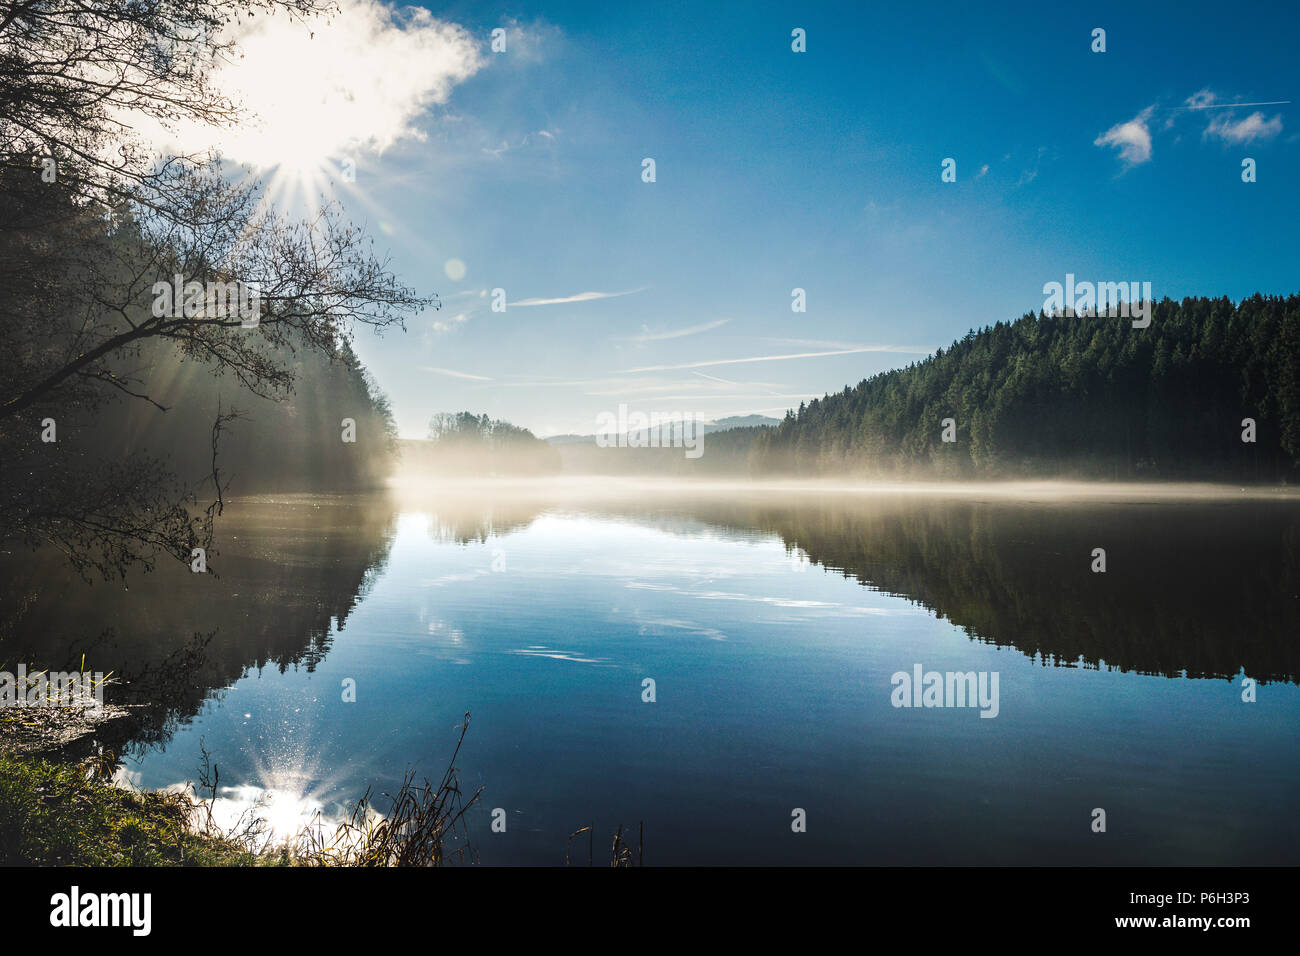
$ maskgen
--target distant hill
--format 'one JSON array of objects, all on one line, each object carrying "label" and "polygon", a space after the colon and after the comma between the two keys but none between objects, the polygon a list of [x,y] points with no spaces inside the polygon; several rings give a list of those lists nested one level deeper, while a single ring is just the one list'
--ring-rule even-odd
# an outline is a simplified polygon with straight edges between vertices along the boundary
[{"label": "distant hill", "polygon": [[[749,464],[754,474],[816,476],[844,474],[940,478],[1034,476],[1284,481],[1300,479],[1300,297],[1254,296],[1236,305],[1227,298],[1166,300],[1154,305],[1149,326],[1135,329],[1129,320],[1113,317],[1032,315],[969,333],[949,348],[905,368],[888,371],[804,405],[755,437]],[[951,419],[951,442],[944,441],[945,419]]]},{"label": "distant hill", "polygon": [[[559,453],[565,472],[580,475],[671,475],[679,477],[737,475],[748,473],[750,448],[756,435],[780,424],[780,420],[761,415],[733,415],[716,421],[705,421],[681,434],[679,425],[664,425],[658,429],[642,429],[603,436],[605,446],[598,445],[595,434],[557,434],[545,440]],[[656,447],[649,447],[653,437]]]},{"label": "distant hill", "polygon": [[561,445],[579,443],[590,443],[594,441],[594,435],[563,434],[549,437],[542,440],[552,445]]},{"label": "distant hill", "polygon": [[[702,433],[706,434],[740,428],[764,427],[779,425],[781,419],[755,414],[743,416],[731,416],[712,421],[703,422],[699,427]],[[581,443],[595,443],[596,434],[563,434],[542,439],[548,443],[554,445],[563,445]]]},{"label": "distant hill", "polygon": [[[693,445],[698,434],[698,453],[684,447],[676,427],[662,426],[655,437],[648,428],[606,437],[607,447],[598,446],[596,435],[560,435],[545,439],[559,453],[565,473],[619,475],[664,475],[687,476],[744,474],[748,471],[750,449],[757,434],[778,424],[780,420],[760,415],[726,417],[715,421],[701,423],[687,435]],[[659,447],[649,447],[652,436]]]},{"label": "distant hill", "polygon": [[755,414],[743,416],[733,416],[722,418],[713,423],[713,429],[719,431],[742,428],[778,425],[781,420],[776,418]]}]

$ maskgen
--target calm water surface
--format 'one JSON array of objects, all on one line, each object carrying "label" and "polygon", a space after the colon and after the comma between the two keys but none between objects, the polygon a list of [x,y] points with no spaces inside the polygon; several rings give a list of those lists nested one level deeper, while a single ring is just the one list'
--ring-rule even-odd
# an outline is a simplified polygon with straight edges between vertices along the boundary
[{"label": "calm water surface", "polygon": [[[10,562],[5,655],[55,665],[86,652],[88,665],[125,674],[129,693],[152,703],[125,756],[123,776],[150,789],[197,779],[203,748],[220,769],[223,808],[231,812],[259,798],[271,824],[290,830],[306,810],[335,813],[367,789],[395,789],[409,767],[436,780],[448,761],[465,711],[473,718],[459,762],[464,785],[485,788],[469,829],[483,864],[562,863],[569,833],[594,823],[598,852],[619,823],[646,826],[646,864],[1300,864],[1300,691],[1300,502],[1024,502],[1002,499],[707,492],[611,499],[480,496],[247,499],[228,508],[213,566],[219,578],[167,567],[130,585],[86,587],[40,556]],[[923,670],[999,673],[998,716],[982,719],[977,708],[894,708],[891,675]],[[1258,679],[1255,704],[1242,702],[1242,676]],[[1107,549],[1107,573],[1090,572],[1095,547]],[[1106,809],[1107,833],[1091,832],[1092,809]],[[507,832],[491,833],[492,809],[506,810]],[[807,833],[791,832],[792,809],[806,810]],[[655,680],[656,702],[642,702],[643,678]],[[355,681],[356,702],[343,700],[347,680]]]}]

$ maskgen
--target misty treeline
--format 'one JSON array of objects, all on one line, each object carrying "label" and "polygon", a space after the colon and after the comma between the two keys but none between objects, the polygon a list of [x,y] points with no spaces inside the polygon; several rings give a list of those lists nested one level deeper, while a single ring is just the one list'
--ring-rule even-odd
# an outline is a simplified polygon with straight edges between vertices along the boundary
[{"label": "misty treeline", "polygon": [[[236,22],[272,12],[305,20],[329,12],[328,0],[38,0],[0,0],[0,451],[0,541],[57,548],[82,572],[114,577],[166,555],[189,563],[194,547],[209,547],[225,494],[281,487],[351,489],[369,485],[386,471],[395,436],[386,400],[365,373],[350,346],[355,328],[401,326],[404,316],[434,303],[397,282],[364,233],[345,221],[337,204],[323,202],[301,218],[288,218],[266,202],[259,178],[211,153],[161,155],[140,129],[235,125],[247,119],[209,80],[213,65],[239,54],[224,29]],[[158,282],[258,289],[256,323],[200,297],[198,308],[156,309]],[[355,442],[346,442],[345,417],[354,421]]]},{"label": "misty treeline", "polygon": [[557,451],[527,429],[503,421],[465,411],[457,413],[439,412],[431,416],[426,441],[405,441],[400,443],[402,466],[413,474],[438,475],[524,476],[554,474],[560,470],[561,462]]},{"label": "misty treeline", "polygon": [[[876,375],[840,393],[815,399],[756,436],[747,464],[752,474],[816,476],[843,474],[942,478],[1036,476],[1261,480],[1294,480],[1300,470],[1300,296],[1270,297],[1256,295],[1236,305],[1226,298],[1194,298],[1156,303],[1149,328],[1136,329],[1123,318],[1032,315],[974,332],[923,361]],[[942,442],[946,418],[955,419],[955,442]],[[1243,442],[1244,419],[1254,420],[1254,442]]]},{"label": "misty treeline", "polygon": [[756,439],[769,426],[736,426],[713,431],[700,426],[699,457],[688,457],[683,448],[666,444],[662,447],[597,446],[594,436],[583,440],[570,440],[555,444],[565,472],[600,475],[665,475],[677,477],[717,477],[743,475],[749,472],[750,455]]}]

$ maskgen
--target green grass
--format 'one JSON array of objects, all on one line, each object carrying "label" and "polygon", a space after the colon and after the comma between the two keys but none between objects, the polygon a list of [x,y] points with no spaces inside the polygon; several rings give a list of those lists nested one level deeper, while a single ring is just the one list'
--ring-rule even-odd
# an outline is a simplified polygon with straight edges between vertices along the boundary
[{"label": "green grass", "polygon": [[35,759],[0,756],[0,865],[77,866],[240,866],[277,864],[284,860],[279,854],[259,856],[227,840],[197,834],[188,826],[193,804],[181,795],[164,793],[135,793],[104,783],[91,781],[83,768]]},{"label": "green grass", "polygon": [[[264,838],[262,822],[255,817],[226,832],[212,822],[209,805],[193,799],[188,793],[128,791],[95,778],[112,769],[112,760],[92,777],[90,764],[56,763],[37,758],[0,754],[0,865],[61,866],[285,866],[406,867],[477,861],[462,819],[483,789],[464,799],[455,763],[470,722],[467,712],[453,756],[439,785],[419,784],[409,770],[396,794],[384,794],[390,805],[382,815],[372,811],[369,791],[333,829],[308,824],[298,833],[274,843]],[[206,751],[201,781],[203,792],[218,792],[215,766],[210,779]]]}]

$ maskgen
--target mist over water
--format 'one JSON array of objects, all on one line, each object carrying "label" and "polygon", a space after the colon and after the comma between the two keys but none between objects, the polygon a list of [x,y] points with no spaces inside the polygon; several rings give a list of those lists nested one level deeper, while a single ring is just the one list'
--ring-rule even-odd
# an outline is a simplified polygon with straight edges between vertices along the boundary
[{"label": "mist over water", "polygon": [[1284,485],[1235,486],[1205,482],[1114,482],[1059,480],[950,482],[941,481],[777,480],[684,480],[677,478],[577,475],[547,478],[520,478],[430,479],[410,469],[400,470],[388,483],[397,497],[416,502],[433,495],[450,495],[455,502],[482,496],[528,500],[560,500],[568,498],[619,500],[645,495],[670,496],[757,494],[848,494],[856,496],[934,496],[958,499],[1010,498],[1068,503],[1081,500],[1194,500],[1287,499],[1300,501],[1300,488]]}]

